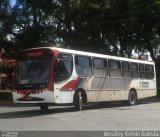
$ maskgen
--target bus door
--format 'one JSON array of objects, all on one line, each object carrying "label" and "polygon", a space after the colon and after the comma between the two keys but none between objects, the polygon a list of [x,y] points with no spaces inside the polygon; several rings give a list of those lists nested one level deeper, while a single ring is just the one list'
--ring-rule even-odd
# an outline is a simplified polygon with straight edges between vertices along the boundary
[{"label": "bus door", "polygon": [[121,92],[125,91],[124,90],[124,83],[121,72],[121,62],[117,60],[110,60],[108,61],[109,75],[109,82],[108,86],[109,98],[112,100],[120,100],[118,99],[123,98],[123,94]]}]

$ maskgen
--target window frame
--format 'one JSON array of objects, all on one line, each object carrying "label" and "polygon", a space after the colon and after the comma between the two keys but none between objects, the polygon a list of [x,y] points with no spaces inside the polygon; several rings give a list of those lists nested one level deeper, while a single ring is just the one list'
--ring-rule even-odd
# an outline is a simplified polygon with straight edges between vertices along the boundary
[{"label": "window frame", "polygon": [[[141,63],[139,63],[139,76],[140,74],[139,78],[142,79],[146,79],[145,66],[145,64]],[[143,65],[143,70],[141,70],[141,65]],[[144,74],[144,77],[141,77],[141,74]]]},{"label": "window frame", "polygon": [[[122,77],[125,79],[131,79],[132,78],[131,75],[131,63],[127,61],[122,61],[121,66],[122,64]],[[130,67],[127,69],[125,68],[124,70],[124,63],[125,63]],[[129,77],[125,76],[125,74],[123,73],[128,72],[129,76],[127,76]]]},{"label": "window frame", "polygon": [[[107,59],[95,57],[93,59],[92,57],[93,67],[93,73],[94,77],[98,78],[99,77],[100,78],[104,78],[108,76],[107,62]],[[103,67],[99,67],[95,66],[95,60],[99,60],[103,61]],[[95,69],[98,70],[106,71],[104,76],[98,75],[95,74]]]},{"label": "window frame", "polygon": [[[112,59],[108,59],[108,73],[110,74],[108,74],[110,78],[121,78],[122,76],[122,68],[121,61],[120,60]],[[113,61],[120,63],[118,64],[118,68],[112,68],[110,63]],[[119,76],[113,76],[111,72],[113,71],[117,71],[119,74]]]},{"label": "window frame", "polygon": [[[145,64],[145,70],[146,78],[147,80],[151,80],[154,79],[155,75],[154,65],[149,64]],[[152,68],[152,72],[148,71],[146,71],[146,67],[149,66],[153,67]],[[147,74],[153,74],[153,78],[149,78],[148,79]]]},{"label": "window frame", "polygon": [[[54,64],[54,68],[53,67],[54,71],[54,81],[56,83],[61,83],[68,80],[72,75],[74,67],[73,59],[73,55],[68,53],[60,52],[62,53],[60,53],[56,56],[56,60]],[[56,68],[55,67],[57,67],[57,63],[61,62],[59,61],[70,61],[71,63],[71,69],[70,74],[66,75],[61,75],[59,71],[61,70],[58,70],[59,69],[59,65],[57,69],[57,71],[58,69],[57,81],[56,79],[55,81],[56,77],[55,70]],[[71,57],[66,59],[64,58],[60,58],[63,56],[65,56],[66,55]],[[59,79],[63,77],[68,77],[63,80],[58,80]]]},{"label": "window frame", "polygon": [[[131,62],[131,75],[132,79],[139,79],[140,78],[139,73],[139,67],[138,63],[134,62]],[[135,71],[132,67],[132,65],[136,65],[137,67]],[[136,75],[133,74],[137,74],[137,78],[136,76],[135,78]]]},{"label": "window frame", "polygon": [[[75,54],[74,60],[75,58],[75,70],[77,74],[77,75],[82,76],[89,76],[93,75],[93,67],[92,63],[93,65],[92,60],[90,56],[76,55]],[[84,68],[90,68],[91,73],[88,75],[83,74],[79,74],[78,70],[77,72],[77,67]],[[85,66],[81,65],[78,64],[78,59],[79,57],[86,58],[88,58],[89,64],[89,66]]]}]

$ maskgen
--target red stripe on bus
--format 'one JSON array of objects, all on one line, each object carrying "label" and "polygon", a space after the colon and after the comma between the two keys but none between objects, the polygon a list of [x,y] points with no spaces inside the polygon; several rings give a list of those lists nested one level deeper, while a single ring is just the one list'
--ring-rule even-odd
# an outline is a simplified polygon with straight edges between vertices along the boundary
[{"label": "red stripe on bus", "polygon": [[16,92],[20,94],[25,93],[38,93],[46,91],[46,88],[42,88],[40,89],[25,90],[17,90],[12,92]]},{"label": "red stripe on bus", "polygon": [[80,77],[76,77],[78,78],[76,80],[72,80],[70,81],[61,88],[60,90],[64,90],[62,91],[67,90],[75,90],[77,84],[80,79]]},{"label": "red stripe on bus", "polygon": [[55,49],[54,50],[53,52],[55,56],[59,54],[59,51]]}]

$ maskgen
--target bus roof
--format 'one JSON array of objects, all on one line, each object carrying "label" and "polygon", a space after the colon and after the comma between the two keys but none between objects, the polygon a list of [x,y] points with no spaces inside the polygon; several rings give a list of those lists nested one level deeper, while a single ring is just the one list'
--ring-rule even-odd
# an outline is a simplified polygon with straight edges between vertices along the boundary
[{"label": "bus roof", "polygon": [[58,50],[56,51],[61,52],[73,54],[77,55],[88,56],[100,58],[106,58],[110,59],[121,60],[126,61],[139,63],[150,64],[154,64],[154,62],[152,61],[147,61],[135,59],[133,59],[122,57],[113,56],[109,55],[94,53],[81,51],[68,49],[55,47],[39,47],[37,48],[33,48],[25,50],[25,51],[30,50],[34,50],[43,49]]}]

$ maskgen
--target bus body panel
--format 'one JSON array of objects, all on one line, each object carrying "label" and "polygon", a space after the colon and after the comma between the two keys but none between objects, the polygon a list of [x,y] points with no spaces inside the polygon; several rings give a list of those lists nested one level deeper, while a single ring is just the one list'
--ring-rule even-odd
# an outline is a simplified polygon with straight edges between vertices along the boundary
[{"label": "bus body panel", "polygon": [[39,91],[41,92],[34,94],[36,93],[31,93],[28,95],[22,93],[20,94],[16,92],[13,92],[13,101],[16,103],[54,103],[55,101],[54,97],[54,93],[53,91],[49,91],[45,90],[46,91]]},{"label": "bus body panel", "polygon": [[55,90],[55,103],[58,104],[72,103],[73,103],[73,98],[75,91],[68,91],[70,90],[62,91],[60,92]]},{"label": "bus body panel", "polygon": [[[39,93],[32,93],[28,94],[28,99],[26,96],[26,100],[17,100],[24,97],[23,93],[17,93],[20,91],[13,92],[13,94],[14,102],[19,103],[56,103],[58,104],[73,103],[74,97],[75,92],[80,89],[82,89],[86,92],[87,98],[87,102],[111,101],[126,100],[128,100],[128,96],[131,89],[135,89],[137,94],[137,98],[139,99],[147,97],[155,96],[156,94],[156,78],[154,73],[154,77],[154,78],[150,80],[144,79],[134,79],[130,78],[116,77],[112,78],[107,73],[107,76],[97,77],[93,75],[86,75],[84,76],[78,75],[76,69],[75,56],[79,55],[83,56],[100,58],[107,59],[105,60],[113,59],[121,61],[125,61],[137,63],[137,60],[110,56],[84,52],[77,51],[57,48],[42,48],[45,49],[49,49],[54,52],[52,53],[58,55],[59,53],[63,53],[71,55],[73,59],[73,69],[70,77],[67,79],[63,81],[59,82],[54,82],[55,75],[53,78],[53,74],[50,74],[50,80],[51,78],[49,85],[53,85],[54,89],[52,90],[47,90],[47,87],[41,94],[41,90],[39,90]],[[155,67],[153,62],[140,61],[138,60],[140,63],[152,65],[154,66],[154,71],[155,73]],[[38,101],[35,99],[39,98],[44,99]],[[25,97],[27,93],[27,92],[32,90],[26,90]],[[52,63],[52,68],[54,71],[54,66]],[[32,49],[33,51],[35,50],[36,52],[36,49]],[[32,98],[33,100],[28,100]],[[53,59],[52,62],[53,64]],[[92,68],[93,70],[93,65]]]},{"label": "bus body panel", "polygon": [[155,80],[132,80],[132,81],[130,85],[130,89],[131,89],[135,88],[137,92],[137,97],[138,99],[154,96],[156,96],[157,92],[156,91],[156,84]]}]

